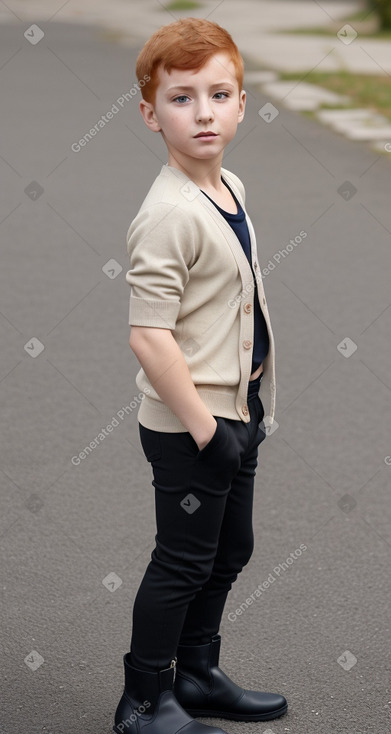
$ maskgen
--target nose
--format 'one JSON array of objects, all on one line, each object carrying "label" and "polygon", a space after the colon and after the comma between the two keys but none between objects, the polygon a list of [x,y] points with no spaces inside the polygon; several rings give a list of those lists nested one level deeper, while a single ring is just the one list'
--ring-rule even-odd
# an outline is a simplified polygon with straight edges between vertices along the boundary
[{"label": "nose", "polygon": [[212,120],[214,116],[213,111],[208,98],[200,98],[198,102],[197,111],[197,119],[199,122],[203,122]]}]

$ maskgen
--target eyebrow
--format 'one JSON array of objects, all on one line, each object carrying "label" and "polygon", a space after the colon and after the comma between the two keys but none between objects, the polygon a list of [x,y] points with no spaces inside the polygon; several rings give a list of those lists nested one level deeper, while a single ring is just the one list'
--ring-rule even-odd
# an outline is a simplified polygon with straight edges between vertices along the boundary
[{"label": "eyebrow", "polygon": [[[195,87],[187,85],[182,85],[178,84],[168,88],[166,91],[169,92],[174,91],[172,90],[178,89],[186,91],[194,91]],[[234,88],[234,84],[231,82],[226,81],[222,81],[211,85],[211,88],[230,87]]]}]

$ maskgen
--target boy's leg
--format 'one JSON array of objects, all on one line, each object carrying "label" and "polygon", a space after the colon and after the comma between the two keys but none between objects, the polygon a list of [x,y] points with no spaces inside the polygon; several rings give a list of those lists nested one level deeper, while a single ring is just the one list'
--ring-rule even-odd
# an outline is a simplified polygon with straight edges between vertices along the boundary
[{"label": "boy's leg", "polygon": [[[249,402],[251,420],[248,425],[229,420],[237,440],[243,447],[243,434],[247,440],[247,445],[242,454],[240,469],[232,481],[226,504],[220,532],[218,548],[210,578],[189,604],[180,639],[181,645],[198,645],[208,643],[219,630],[221,619],[228,593],[241,570],[249,561],[253,552],[254,540],[252,521],[254,481],[257,464],[258,448],[265,435],[258,426],[264,415],[262,402],[258,399]],[[247,428],[247,434],[243,433],[243,428]]]},{"label": "boy's leg", "polygon": [[199,452],[197,445],[189,433],[167,433],[152,431],[140,425],[140,437],[145,454],[152,465],[154,478],[157,534],[155,547],[134,601],[131,647],[131,660],[133,666],[146,670],[156,670],[167,667],[175,655],[181,631],[189,604],[210,577],[215,559],[228,495],[232,478],[240,468],[240,457],[231,447],[231,435],[223,418],[218,417],[216,432],[205,448]]}]

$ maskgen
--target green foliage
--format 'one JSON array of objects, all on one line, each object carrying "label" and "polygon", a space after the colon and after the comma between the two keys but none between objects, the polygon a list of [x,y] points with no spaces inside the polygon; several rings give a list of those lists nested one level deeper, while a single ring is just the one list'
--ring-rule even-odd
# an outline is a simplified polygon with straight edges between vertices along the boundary
[{"label": "green foliage", "polygon": [[173,0],[173,1],[164,6],[168,11],[173,10],[185,10],[183,11],[189,10],[198,9],[202,6],[195,0]]},{"label": "green foliage", "polygon": [[[391,83],[389,75],[371,75],[352,73],[345,71],[338,71],[334,72],[311,72],[305,75],[305,81],[319,86],[342,95],[350,97],[351,103],[343,106],[352,107],[363,107],[382,115],[391,120]],[[287,79],[298,80],[298,73],[280,73],[280,79]]]},{"label": "green foliage", "polygon": [[370,8],[375,11],[379,19],[381,29],[391,29],[391,0],[368,0]]}]

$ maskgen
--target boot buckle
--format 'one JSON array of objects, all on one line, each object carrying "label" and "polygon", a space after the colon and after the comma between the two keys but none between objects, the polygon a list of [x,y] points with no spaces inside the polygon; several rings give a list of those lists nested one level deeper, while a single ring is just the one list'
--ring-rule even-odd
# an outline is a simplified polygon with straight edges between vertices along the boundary
[{"label": "boot buckle", "polygon": [[173,683],[175,683],[176,673],[176,669],[177,657],[175,657],[171,660],[169,668],[174,668]]}]

